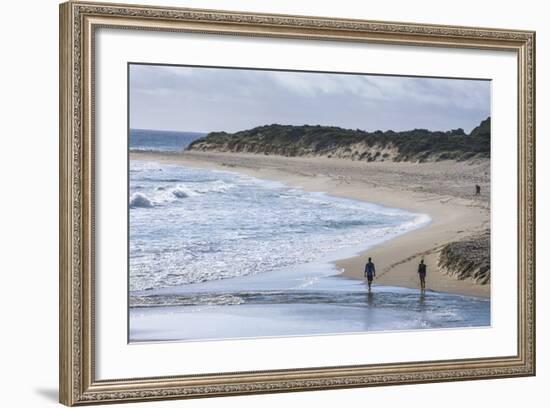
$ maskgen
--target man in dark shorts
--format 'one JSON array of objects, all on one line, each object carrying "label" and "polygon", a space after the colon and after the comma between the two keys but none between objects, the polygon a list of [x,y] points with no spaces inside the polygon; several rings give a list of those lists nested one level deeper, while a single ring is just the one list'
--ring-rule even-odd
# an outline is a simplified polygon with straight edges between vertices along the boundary
[{"label": "man in dark shorts", "polygon": [[376,275],[375,268],[375,266],[370,257],[369,256],[367,264],[365,266],[364,275],[367,279],[368,283],[368,288],[369,292],[371,291],[371,287],[373,279]]},{"label": "man in dark shorts", "polygon": [[422,259],[418,267],[418,273],[420,280],[421,287],[421,291],[424,292],[425,290],[425,281],[426,273],[427,269],[423,259]]}]

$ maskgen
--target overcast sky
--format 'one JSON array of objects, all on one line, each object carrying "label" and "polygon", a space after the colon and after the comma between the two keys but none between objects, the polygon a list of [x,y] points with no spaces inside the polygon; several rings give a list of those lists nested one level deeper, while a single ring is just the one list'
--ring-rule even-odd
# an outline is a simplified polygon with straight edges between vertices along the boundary
[{"label": "overcast sky", "polygon": [[333,125],[345,128],[369,130],[408,130],[416,128],[426,128],[432,130],[448,130],[462,127],[467,133],[490,114],[490,81],[338,74],[211,68],[201,68],[139,65],[131,64],[130,69],[130,124],[131,128],[206,132],[213,131],[236,131],[273,123],[298,125],[307,124]]}]

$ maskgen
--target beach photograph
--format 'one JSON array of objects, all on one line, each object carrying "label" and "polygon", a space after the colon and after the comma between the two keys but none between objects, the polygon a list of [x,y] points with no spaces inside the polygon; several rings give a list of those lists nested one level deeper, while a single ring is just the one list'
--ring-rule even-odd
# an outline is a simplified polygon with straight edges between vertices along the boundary
[{"label": "beach photograph", "polygon": [[398,76],[363,73],[346,73],[130,63],[128,69],[128,339],[129,343],[239,339],[491,327],[491,81],[483,79]]}]

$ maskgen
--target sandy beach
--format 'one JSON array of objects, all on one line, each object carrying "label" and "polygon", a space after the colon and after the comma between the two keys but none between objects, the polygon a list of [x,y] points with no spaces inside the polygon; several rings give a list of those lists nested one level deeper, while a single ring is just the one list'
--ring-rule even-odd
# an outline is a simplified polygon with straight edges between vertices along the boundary
[{"label": "sandy beach", "polygon": [[[287,157],[240,153],[193,152],[179,154],[140,152],[131,152],[131,159],[148,160],[181,164],[186,166],[219,169],[239,172],[258,178],[279,181],[309,191],[325,192],[334,196],[351,198],[430,215],[431,224],[382,243],[354,257],[337,261],[336,266],[342,269],[345,276],[363,279],[363,270],[367,257],[372,257],[376,265],[377,275],[374,284],[418,288],[417,266],[420,259],[424,258],[428,267],[427,288],[431,290],[484,297],[490,297],[490,285],[479,285],[470,280],[458,280],[447,275],[437,267],[438,251],[446,244],[490,227],[490,166],[488,160],[481,160],[475,163],[455,162],[449,161],[429,163],[391,162],[368,162],[319,157]],[[481,196],[473,196],[475,183],[481,186]]]}]

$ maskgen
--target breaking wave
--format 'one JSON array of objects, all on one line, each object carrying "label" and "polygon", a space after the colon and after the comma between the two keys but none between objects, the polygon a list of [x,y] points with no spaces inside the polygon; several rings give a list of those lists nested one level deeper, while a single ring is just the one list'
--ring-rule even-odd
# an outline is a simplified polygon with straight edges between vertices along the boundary
[{"label": "breaking wave", "polygon": [[[185,184],[179,184],[174,186],[164,185],[157,186],[153,190],[149,190],[147,194],[139,192],[134,192],[129,199],[129,204],[130,208],[151,208],[157,206],[170,204],[186,198],[193,197],[213,193],[224,193],[235,186],[228,183],[218,180],[213,182],[205,183],[201,185]],[[144,186],[136,186],[133,190],[143,190]]]},{"label": "breaking wave", "polygon": [[149,208],[153,206],[153,204],[151,200],[145,195],[141,193],[134,193],[131,198],[129,204],[131,209],[132,208]]}]

